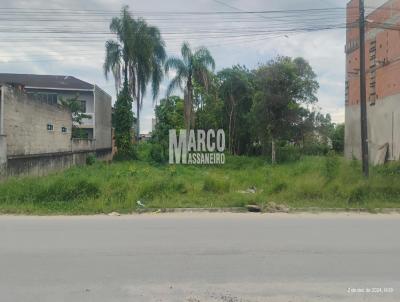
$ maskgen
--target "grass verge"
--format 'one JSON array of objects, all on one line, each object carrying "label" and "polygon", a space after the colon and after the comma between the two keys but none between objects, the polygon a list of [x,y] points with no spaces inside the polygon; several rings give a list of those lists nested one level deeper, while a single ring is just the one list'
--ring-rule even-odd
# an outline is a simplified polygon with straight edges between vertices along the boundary
[{"label": "grass verge", "polygon": [[[270,202],[287,205],[292,208],[318,207],[322,208],[362,208],[372,210],[378,208],[400,208],[400,164],[394,164],[372,169],[370,180],[365,180],[361,175],[361,168],[358,162],[345,160],[339,157],[328,156],[326,157],[305,157],[297,162],[272,166],[262,158],[228,157],[225,165],[220,167],[154,165],[139,161],[113,163],[109,164],[98,162],[91,166],[75,167],[66,171],[39,178],[16,178],[0,183],[0,213],[25,214],[92,214],[113,212],[129,213],[138,209],[138,199],[149,208],[162,208],[205,207],[209,208],[230,207],[241,207],[251,203],[263,206]],[[256,188],[255,192],[245,192],[250,188]]]}]

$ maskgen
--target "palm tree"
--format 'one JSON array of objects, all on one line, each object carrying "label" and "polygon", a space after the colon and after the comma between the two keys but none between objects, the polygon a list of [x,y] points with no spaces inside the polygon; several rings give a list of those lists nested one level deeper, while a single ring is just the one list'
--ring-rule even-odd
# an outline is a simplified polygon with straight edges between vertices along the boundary
[{"label": "palm tree", "polygon": [[163,67],[166,57],[165,44],[157,27],[150,26],[142,19],[138,19],[136,23],[131,51],[132,51],[131,55],[134,60],[132,65],[129,70],[131,82],[131,86],[136,88],[133,92],[133,96],[136,101],[137,111],[137,136],[140,132],[140,113],[142,109],[144,96],[145,96],[147,86],[151,81],[151,87],[153,102],[159,94],[159,87],[163,78]]},{"label": "palm tree", "polygon": [[130,57],[129,42],[132,36],[133,25],[134,21],[128,10],[128,6],[124,6],[121,11],[121,16],[113,18],[110,24],[110,31],[117,35],[117,41],[112,40],[108,40],[105,45],[106,51],[105,61],[103,67],[106,79],[108,79],[108,75],[111,71],[115,80],[115,86],[117,94],[120,90],[121,86],[121,74],[124,78],[124,85],[128,83],[128,72],[129,66],[132,62]]},{"label": "palm tree", "polygon": [[144,19],[135,19],[130,15],[128,6],[124,6],[121,11],[121,16],[113,18],[110,25],[110,31],[117,35],[117,41],[112,40],[106,41],[106,53],[104,65],[104,70],[106,78],[110,72],[114,75],[117,94],[120,90],[121,86],[121,79],[124,78],[124,85],[129,86],[129,91],[136,103],[137,107],[137,124],[136,135],[139,136],[140,132],[140,115],[147,86],[151,81],[153,101],[157,97],[160,84],[163,78],[163,71],[162,67],[166,59],[165,44],[157,27],[148,25]]},{"label": "palm tree", "polygon": [[194,127],[193,98],[193,88],[195,83],[203,87],[207,90],[211,82],[211,73],[215,68],[215,62],[208,49],[204,47],[200,47],[193,53],[188,42],[184,42],[181,48],[181,54],[182,58],[172,57],[167,60],[165,64],[165,72],[169,72],[171,70],[175,70],[176,74],[168,86],[167,95],[170,95],[175,88],[180,88],[184,93],[184,114],[186,131],[190,131],[191,126]]}]

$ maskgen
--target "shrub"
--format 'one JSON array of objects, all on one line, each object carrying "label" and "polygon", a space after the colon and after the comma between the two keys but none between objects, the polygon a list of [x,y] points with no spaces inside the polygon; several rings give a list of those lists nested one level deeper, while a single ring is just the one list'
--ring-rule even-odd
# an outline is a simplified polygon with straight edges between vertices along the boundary
[{"label": "shrub", "polygon": [[125,151],[123,152],[121,152],[117,151],[113,158],[114,161],[120,161],[135,160],[137,159],[137,155],[135,147],[132,145],[128,146],[130,147],[125,147]]},{"label": "shrub", "polygon": [[86,158],[86,163],[87,165],[91,165],[95,164],[96,160],[97,160],[95,155],[93,154],[89,154]]},{"label": "shrub", "polygon": [[302,153],[305,155],[314,156],[321,156],[326,155],[329,151],[330,149],[328,145],[320,143],[308,143],[310,144],[305,144],[302,149]]},{"label": "shrub", "polygon": [[151,160],[157,163],[165,163],[167,160],[165,155],[163,151],[163,149],[161,145],[156,143],[152,143],[151,146],[150,152],[150,156]]}]

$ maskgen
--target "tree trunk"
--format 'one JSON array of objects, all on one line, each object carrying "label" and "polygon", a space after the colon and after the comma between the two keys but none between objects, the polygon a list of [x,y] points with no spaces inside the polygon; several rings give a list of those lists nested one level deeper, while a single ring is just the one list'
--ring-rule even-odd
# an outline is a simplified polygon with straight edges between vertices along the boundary
[{"label": "tree trunk", "polygon": [[274,138],[272,138],[271,143],[271,160],[272,164],[275,164],[276,162],[276,153],[275,142]]},{"label": "tree trunk", "polygon": [[136,103],[137,106],[136,111],[137,114],[136,119],[136,127],[135,131],[136,137],[136,142],[139,142],[140,136],[140,106],[141,100],[140,83],[139,78],[137,78],[137,85],[136,90],[137,88]]},{"label": "tree trunk", "polygon": [[186,129],[188,134],[190,130],[193,125],[194,121],[192,119],[192,110],[193,105],[192,102],[193,92],[192,81],[190,77],[189,77],[187,85],[187,96],[186,117],[187,121],[186,122]]},{"label": "tree trunk", "polygon": [[137,117],[136,124],[136,138],[137,142],[139,142],[140,136],[140,99],[138,99],[137,102],[137,115],[136,119]]}]

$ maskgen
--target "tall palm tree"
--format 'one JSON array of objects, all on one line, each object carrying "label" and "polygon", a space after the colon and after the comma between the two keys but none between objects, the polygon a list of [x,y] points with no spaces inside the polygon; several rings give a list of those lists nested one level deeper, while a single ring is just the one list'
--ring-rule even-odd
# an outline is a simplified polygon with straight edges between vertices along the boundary
[{"label": "tall palm tree", "polygon": [[207,90],[211,82],[211,73],[215,68],[215,62],[208,49],[204,47],[200,47],[193,53],[188,42],[184,42],[181,48],[181,54],[182,58],[172,57],[167,60],[165,64],[165,72],[168,72],[173,69],[176,73],[168,86],[167,95],[169,95],[177,88],[181,89],[184,93],[184,114],[186,131],[189,131],[190,127],[194,127],[193,97],[193,88],[194,83],[203,87]]},{"label": "tall palm tree", "polygon": [[111,22],[109,30],[117,35],[117,41],[112,40],[106,41],[106,53],[104,65],[104,70],[106,78],[111,71],[115,80],[117,94],[121,87],[121,79],[124,78],[124,83],[129,87],[129,91],[136,103],[137,107],[137,124],[136,135],[139,136],[140,132],[140,115],[147,86],[151,82],[152,93],[153,101],[157,96],[159,91],[159,87],[163,78],[163,71],[162,67],[166,59],[165,44],[157,27],[148,25],[144,19],[134,19],[129,12],[129,6],[123,6],[120,17],[114,17]]},{"label": "tall palm tree", "polygon": [[134,21],[129,12],[127,6],[124,6],[121,11],[121,16],[113,18],[110,24],[110,31],[117,35],[117,41],[113,40],[108,40],[105,45],[106,51],[105,61],[103,67],[106,79],[108,79],[108,75],[111,71],[115,80],[115,87],[117,94],[120,90],[121,86],[121,74],[124,79],[124,84],[128,84],[128,71],[129,67],[132,63],[130,56],[130,44],[129,42],[133,33],[133,25]]},{"label": "tall palm tree", "polygon": [[[158,28],[147,24],[144,19],[138,19],[136,23],[133,40],[132,39],[131,55],[134,59],[134,63],[129,70],[131,82],[131,87],[137,88],[133,92],[133,96],[136,101],[137,111],[137,119],[140,120],[140,113],[142,109],[144,96],[145,96],[147,86],[151,81],[151,89],[153,101],[155,100],[159,92],[159,87],[163,78],[163,67],[166,57],[165,44]],[[137,136],[140,132],[140,124],[138,121],[137,126]]]}]

